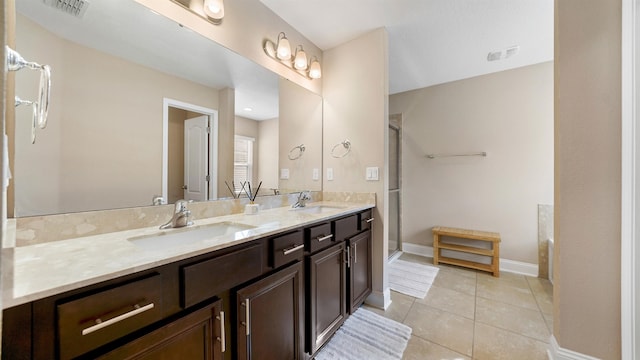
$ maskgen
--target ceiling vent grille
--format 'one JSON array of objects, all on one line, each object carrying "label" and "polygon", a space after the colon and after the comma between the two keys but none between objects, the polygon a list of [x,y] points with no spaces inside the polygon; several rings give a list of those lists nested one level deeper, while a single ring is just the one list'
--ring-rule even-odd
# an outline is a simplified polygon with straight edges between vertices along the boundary
[{"label": "ceiling vent grille", "polygon": [[70,15],[74,16],[78,18],[82,18],[90,2],[86,0],[44,0],[45,3],[53,7]]}]

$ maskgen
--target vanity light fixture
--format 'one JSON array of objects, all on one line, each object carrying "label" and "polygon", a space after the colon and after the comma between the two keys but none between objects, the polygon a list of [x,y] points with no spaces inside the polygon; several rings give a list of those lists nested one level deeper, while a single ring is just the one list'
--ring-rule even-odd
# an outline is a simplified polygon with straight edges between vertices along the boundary
[{"label": "vanity light fixture", "polygon": [[204,0],[204,11],[207,16],[213,19],[217,20],[221,20],[224,16],[224,4],[223,0]]},{"label": "vanity light fixture", "polygon": [[316,56],[312,56],[310,63],[307,55],[302,45],[298,45],[295,49],[295,54],[292,53],[289,41],[283,31],[278,36],[276,43],[268,39],[264,41],[263,49],[267,55],[273,59],[294,70],[298,73],[310,79],[320,79],[322,74],[320,64]]}]

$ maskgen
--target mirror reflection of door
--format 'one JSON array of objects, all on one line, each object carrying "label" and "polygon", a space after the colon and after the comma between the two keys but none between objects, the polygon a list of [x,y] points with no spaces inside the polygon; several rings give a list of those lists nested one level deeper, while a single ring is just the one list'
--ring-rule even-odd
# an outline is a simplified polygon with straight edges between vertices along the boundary
[{"label": "mirror reflection of door", "polygon": [[207,199],[208,180],[208,153],[209,143],[208,138],[209,130],[209,117],[204,115],[185,120],[184,125],[184,194],[183,198],[187,200],[204,201]]}]

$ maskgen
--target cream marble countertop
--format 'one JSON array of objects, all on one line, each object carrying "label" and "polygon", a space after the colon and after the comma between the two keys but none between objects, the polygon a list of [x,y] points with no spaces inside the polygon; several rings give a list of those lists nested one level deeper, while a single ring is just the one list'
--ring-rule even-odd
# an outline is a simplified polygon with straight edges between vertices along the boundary
[{"label": "cream marble countertop", "polygon": [[336,209],[326,209],[323,213],[317,214],[294,210],[289,207],[284,207],[262,210],[254,215],[237,214],[203,219],[194,219],[195,227],[223,222],[230,222],[252,226],[250,229],[189,244],[181,244],[152,248],[138,246],[127,239],[174,231],[184,231],[189,228],[160,230],[157,226],[65,240],[27,246],[3,249],[3,308],[7,308],[97,283],[228,247],[290,230],[317,222],[354,213],[374,207],[372,204],[322,201],[307,204],[307,208],[318,206],[330,206]]}]

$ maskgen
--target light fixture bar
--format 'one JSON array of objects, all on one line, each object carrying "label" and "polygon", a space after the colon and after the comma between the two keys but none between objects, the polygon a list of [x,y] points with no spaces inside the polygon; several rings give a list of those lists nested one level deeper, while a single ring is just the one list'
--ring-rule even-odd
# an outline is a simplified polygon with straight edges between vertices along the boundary
[{"label": "light fixture bar", "polygon": [[290,44],[284,32],[278,34],[276,43],[267,39],[263,45],[263,49],[266,55],[298,73],[299,74],[309,79],[319,79],[322,75],[321,66],[316,56],[311,57],[311,61],[308,60],[308,56],[301,45],[296,46],[294,55],[292,53]]}]

